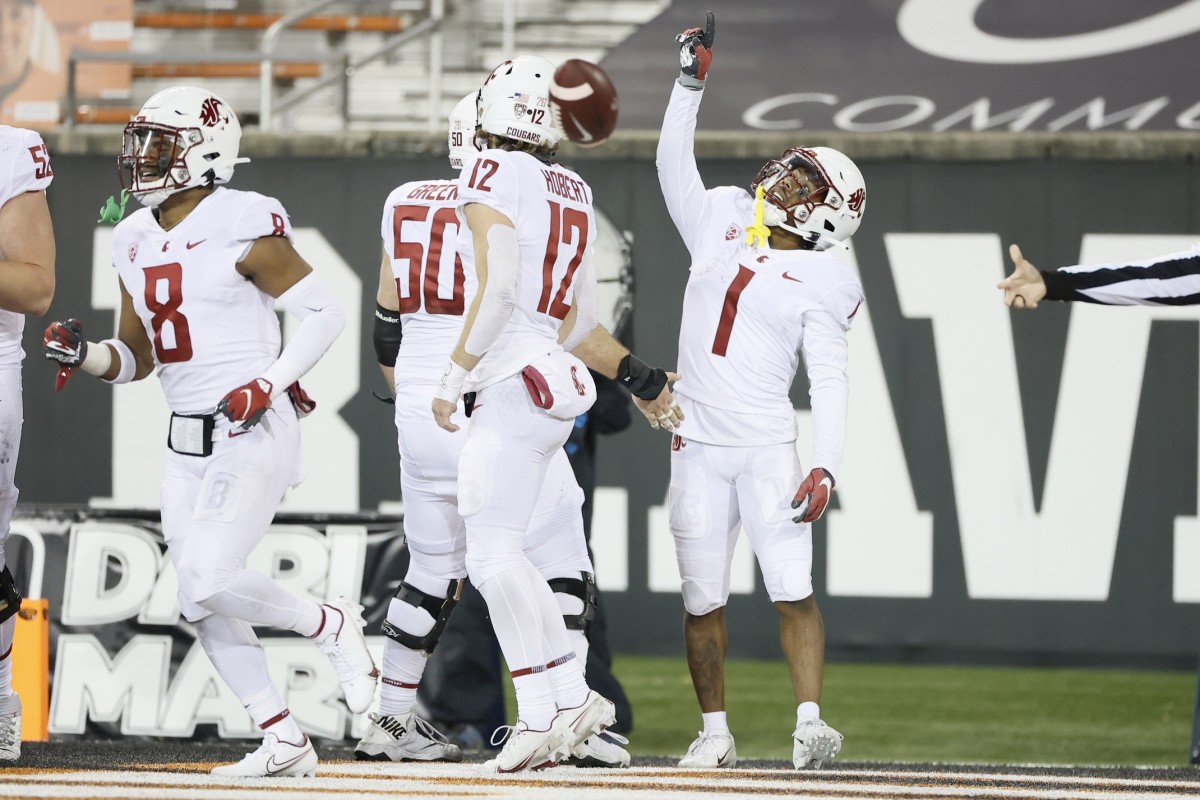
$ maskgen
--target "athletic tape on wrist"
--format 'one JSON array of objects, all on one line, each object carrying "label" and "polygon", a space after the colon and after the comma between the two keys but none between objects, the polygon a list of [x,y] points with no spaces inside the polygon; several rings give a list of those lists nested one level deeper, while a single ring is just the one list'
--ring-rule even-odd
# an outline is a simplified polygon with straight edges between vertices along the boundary
[{"label": "athletic tape on wrist", "polygon": [[111,366],[112,358],[112,352],[102,343],[87,342],[85,358],[79,363],[79,368],[91,375],[99,377],[107,373]]},{"label": "athletic tape on wrist", "polygon": [[457,403],[461,395],[462,386],[468,374],[467,370],[452,360],[444,368],[439,388],[435,393],[435,397],[452,403]]}]

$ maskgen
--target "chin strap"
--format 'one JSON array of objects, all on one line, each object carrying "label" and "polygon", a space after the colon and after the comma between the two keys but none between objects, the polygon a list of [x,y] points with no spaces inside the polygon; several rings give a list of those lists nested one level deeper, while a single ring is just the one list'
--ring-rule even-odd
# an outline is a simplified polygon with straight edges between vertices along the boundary
[{"label": "chin strap", "polygon": [[748,243],[752,245],[757,244],[767,247],[770,229],[763,223],[765,195],[763,187],[760,183],[755,190],[755,223],[748,227],[746,233]]}]

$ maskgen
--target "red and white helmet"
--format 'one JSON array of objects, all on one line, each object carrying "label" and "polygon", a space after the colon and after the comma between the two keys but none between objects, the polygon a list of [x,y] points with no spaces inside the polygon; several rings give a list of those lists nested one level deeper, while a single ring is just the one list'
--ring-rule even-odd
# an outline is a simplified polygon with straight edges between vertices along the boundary
[{"label": "red and white helmet", "polygon": [[781,227],[798,235],[819,250],[848,239],[857,231],[865,210],[866,195],[863,176],[852,160],[841,152],[827,147],[788,149],[780,159],[769,161],[759,172],[751,188],[763,187],[765,199],[763,221],[768,227]]},{"label": "red and white helmet", "polygon": [[465,164],[474,158],[482,149],[476,139],[478,124],[478,89],[460,99],[449,115],[448,142],[449,160],[453,169],[462,170]]},{"label": "red and white helmet", "polygon": [[221,98],[209,91],[197,87],[179,86],[160,91],[147,100],[138,113],[125,127],[118,167],[123,188],[128,189],[144,206],[155,207],[176,192],[195,187],[227,183],[231,178],[236,164],[248,162],[248,158],[238,158],[241,133],[240,124],[235,114]]},{"label": "red and white helmet", "polygon": [[555,70],[555,65],[546,59],[530,56],[522,56],[497,66],[481,87],[479,98],[479,125],[486,133],[536,145],[554,146],[560,139],[564,132],[555,125],[550,99],[550,88]]}]

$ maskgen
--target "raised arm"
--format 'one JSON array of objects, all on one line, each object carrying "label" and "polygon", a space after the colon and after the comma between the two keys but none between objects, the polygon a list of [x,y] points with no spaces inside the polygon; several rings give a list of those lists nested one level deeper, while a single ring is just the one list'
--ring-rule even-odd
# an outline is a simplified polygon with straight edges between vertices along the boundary
[{"label": "raised arm", "polygon": [[696,119],[712,54],[712,45],[715,35],[715,19],[710,11],[705,31],[695,28],[679,33],[681,73],[673,87],[671,97],[665,114],[656,155],[656,163],[661,190],[670,215],[690,252],[694,252],[708,223],[708,203],[706,191],[698,170],[694,153]]}]

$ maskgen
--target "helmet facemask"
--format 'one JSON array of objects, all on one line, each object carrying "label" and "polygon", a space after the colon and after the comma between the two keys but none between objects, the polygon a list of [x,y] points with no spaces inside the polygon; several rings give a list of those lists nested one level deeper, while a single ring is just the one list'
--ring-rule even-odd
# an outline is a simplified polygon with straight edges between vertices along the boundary
[{"label": "helmet facemask", "polygon": [[154,207],[176,192],[198,185],[197,179],[203,178],[210,183],[213,176],[193,176],[187,165],[187,153],[203,141],[203,134],[196,128],[179,128],[136,120],[127,124],[124,130],[122,152],[118,162],[118,167],[122,188],[127,189],[144,205]]},{"label": "helmet facemask", "polygon": [[[795,234],[818,251],[850,237],[858,227],[864,196],[860,186],[841,184],[831,175],[821,160],[821,151],[804,148],[791,148],[779,159],[770,161],[760,170],[751,187],[764,189],[764,223],[770,227],[779,227]],[[857,168],[843,155],[827,148],[819,148],[831,155],[835,155],[849,164],[857,176]],[[846,191],[851,190],[857,199],[846,196]],[[845,182],[847,176],[839,172]],[[856,180],[861,185],[861,175]]]}]

